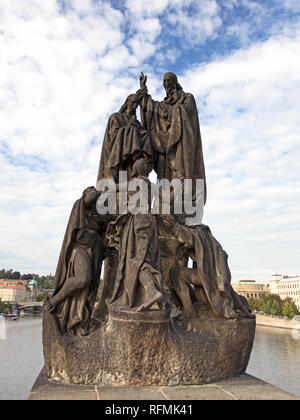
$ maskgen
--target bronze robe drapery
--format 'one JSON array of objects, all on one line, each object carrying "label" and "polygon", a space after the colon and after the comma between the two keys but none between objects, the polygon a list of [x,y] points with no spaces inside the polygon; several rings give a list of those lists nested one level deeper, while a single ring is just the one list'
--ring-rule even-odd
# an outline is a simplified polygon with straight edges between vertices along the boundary
[{"label": "bronze robe drapery", "polygon": [[153,151],[148,131],[143,128],[134,115],[130,119],[122,112],[118,112],[111,115],[108,122],[103,143],[97,180],[108,178],[112,179],[118,184],[118,172],[122,170],[127,172],[128,180],[131,176],[131,171],[132,163],[138,158],[146,155],[147,156],[152,157]]},{"label": "bronze robe drapery", "polygon": [[213,236],[208,226],[202,225],[195,227],[189,227],[177,224],[176,223],[173,232],[179,242],[183,243],[196,263],[197,267],[197,271],[202,283],[203,288],[213,311],[217,316],[221,316],[227,319],[236,319],[240,317],[253,317],[249,306],[246,299],[238,295],[233,289],[231,285],[231,274],[227,262],[228,256],[219,243]]},{"label": "bronze robe drapery", "polygon": [[119,216],[115,222],[111,222],[107,231],[108,245],[119,250],[119,260],[115,284],[112,296],[109,303],[114,305],[120,309],[129,309],[144,303],[138,300],[138,294],[139,276],[141,269],[147,268],[151,273],[156,289],[161,292],[167,292],[167,289],[163,282],[160,263],[160,254],[157,225],[155,216],[150,214],[140,214],[134,215],[129,214]]},{"label": "bronze robe drapery", "polygon": [[[80,327],[87,328],[89,323],[96,299],[100,278],[103,256],[102,250],[104,234],[99,229],[98,223],[94,220],[91,211],[87,211],[84,205],[83,197],[75,202],[70,217],[64,238],[54,279],[54,286],[53,297],[59,292],[67,279],[76,276],[76,259],[89,270],[87,274],[90,278],[89,287],[77,293],[58,304],[55,314],[62,332],[66,332],[70,334],[76,334],[76,330]],[[88,250],[92,248],[92,252]]]},{"label": "bronze robe drapery", "polygon": [[165,98],[162,102],[154,101],[147,92],[147,88],[138,90],[138,94],[141,98],[141,119],[142,125],[150,129],[153,146],[157,154],[155,169],[159,179],[185,178],[186,179],[203,179],[205,195],[204,202],[206,201],[206,180],[198,113],[194,96],[181,90],[177,91],[169,98]]}]

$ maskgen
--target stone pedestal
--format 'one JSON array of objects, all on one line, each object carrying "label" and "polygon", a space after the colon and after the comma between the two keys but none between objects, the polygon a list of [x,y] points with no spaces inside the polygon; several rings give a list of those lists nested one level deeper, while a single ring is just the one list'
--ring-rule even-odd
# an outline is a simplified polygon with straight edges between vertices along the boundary
[{"label": "stone pedestal", "polygon": [[118,311],[110,309],[107,323],[86,337],[73,337],[61,335],[54,319],[49,313],[45,312],[43,338],[46,376],[54,381],[67,383],[124,386],[169,386],[203,384],[244,374],[247,367],[253,343],[255,331],[255,319],[244,319],[237,321],[230,321],[208,315],[204,318],[183,319],[181,321],[167,313],[158,310],[137,313],[129,311]]},{"label": "stone pedestal", "polygon": [[88,385],[84,386],[69,384],[60,384],[49,381],[46,377],[43,369],[33,387],[28,397],[28,400],[97,400],[103,401],[103,405],[100,409],[99,414],[105,414],[105,410],[109,407],[126,407],[131,406],[140,407],[139,412],[140,414],[150,413],[150,404],[164,404],[167,409],[172,400],[180,401],[188,401],[188,403],[193,405],[192,413],[201,415],[203,411],[203,405],[196,400],[300,400],[300,399],[280,389],[247,374],[234,378],[206,385],[181,386],[167,387],[156,386],[146,387],[126,387],[94,385]]}]

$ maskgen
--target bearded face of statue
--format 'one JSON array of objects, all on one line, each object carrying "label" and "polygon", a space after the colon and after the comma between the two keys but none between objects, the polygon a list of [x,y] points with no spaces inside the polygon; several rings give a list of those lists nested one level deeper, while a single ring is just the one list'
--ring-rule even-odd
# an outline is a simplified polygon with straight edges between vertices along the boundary
[{"label": "bearded face of statue", "polygon": [[166,93],[166,96],[169,97],[173,94],[173,92],[177,90],[177,85],[176,80],[175,80],[173,75],[171,74],[166,73],[163,80],[163,85],[165,89]]}]

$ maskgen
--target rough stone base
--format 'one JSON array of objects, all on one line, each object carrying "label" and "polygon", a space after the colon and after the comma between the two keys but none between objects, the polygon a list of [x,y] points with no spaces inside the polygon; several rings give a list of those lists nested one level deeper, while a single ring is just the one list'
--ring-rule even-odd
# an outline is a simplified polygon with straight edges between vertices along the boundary
[{"label": "rough stone base", "polygon": [[[42,370],[33,387],[28,397],[28,400],[98,400],[113,401],[105,406],[118,405],[117,400],[137,401],[142,400],[149,400],[157,402],[162,401],[167,405],[167,400],[190,400],[189,405],[192,401],[201,400],[300,400],[290,394],[249,375],[243,375],[239,377],[206,385],[163,387],[154,386],[150,387],[115,387],[96,385],[71,385],[54,383],[46,378],[44,370]],[[143,408],[148,408],[144,404]]]},{"label": "rough stone base", "polygon": [[159,311],[139,312],[141,313],[115,311],[110,309],[108,322],[88,336],[84,337],[61,336],[53,316],[45,312],[44,320],[43,337],[46,376],[53,381],[86,385],[90,384],[120,386],[170,386],[203,384],[221,380],[243,374],[247,367],[254,339],[255,329],[255,319],[244,319],[237,321],[230,321],[219,318],[197,318],[179,321],[175,318],[170,318],[168,314]]}]

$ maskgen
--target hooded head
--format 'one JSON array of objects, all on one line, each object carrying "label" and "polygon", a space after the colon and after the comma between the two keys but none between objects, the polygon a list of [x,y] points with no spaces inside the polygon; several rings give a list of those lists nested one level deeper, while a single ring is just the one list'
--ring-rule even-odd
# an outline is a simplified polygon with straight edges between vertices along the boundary
[{"label": "hooded head", "polygon": [[100,194],[101,193],[97,191],[94,186],[89,186],[91,187],[88,187],[83,191],[82,196],[84,203],[85,207],[88,208],[92,206],[97,200]]},{"label": "hooded head", "polygon": [[163,80],[163,84],[166,91],[167,97],[171,96],[174,91],[182,90],[182,88],[178,81],[176,74],[172,72],[166,72],[164,75]]},{"label": "hooded head", "polygon": [[139,96],[135,94],[130,94],[120,109],[120,112],[124,112],[127,110],[133,115],[137,114],[136,113],[136,110],[139,104]]}]

